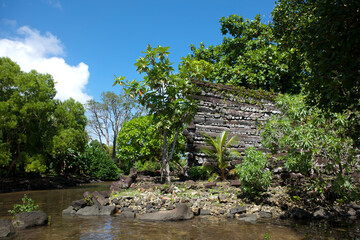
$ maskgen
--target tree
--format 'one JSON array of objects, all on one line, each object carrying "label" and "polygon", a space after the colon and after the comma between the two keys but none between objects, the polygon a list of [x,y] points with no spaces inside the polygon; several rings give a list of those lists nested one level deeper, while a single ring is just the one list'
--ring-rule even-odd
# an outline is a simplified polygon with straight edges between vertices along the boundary
[{"label": "tree", "polygon": [[140,109],[138,109],[136,101],[128,96],[121,96],[109,91],[101,94],[101,101],[97,102],[93,100],[88,101],[87,105],[87,109],[90,114],[89,126],[93,132],[97,137],[101,144],[104,138],[108,147],[112,146],[112,150],[111,155],[114,162],[116,158],[117,142],[116,142],[118,133],[122,127],[123,123],[127,121],[141,113]]},{"label": "tree", "polygon": [[71,99],[63,102],[54,99],[56,93],[53,80],[51,76],[47,74],[41,74],[34,71],[27,73],[21,71],[19,66],[8,58],[0,58],[0,155],[0,174],[8,176],[17,172],[21,174],[28,172],[43,173],[48,170],[55,168],[57,173],[62,173],[65,165],[74,167],[77,163],[73,156],[84,150],[87,140],[87,134],[85,130],[86,120],[83,105]]},{"label": "tree", "polygon": [[106,180],[115,180],[119,178],[120,170],[113,161],[106,151],[104,147],[101,143],[96,140],[92,140],[86,147],[84,153],[80,155],[80,158],[82,163],[82,167],[85,174],[89,176],[97,179]]},{"label": "tree", "polygon": [[[166,176],[165,181],[170,183],[170,161],[175,153],[175,149],[180,130],[183,126],[183,124],[189,121],[194,109],[194,103],[186,97],[191,85],[189,79],[182,78],[178,75],[173,73],[174,70],[168,57],[169,53],[168,51],[169,47],[159,47],[153,48],[149,45],[144,53],[146,57],[140,57],[135,64],[137,70],[140,74],[144,73],[143,81],[125,81],[125,77],[116,77],[114,85],[119,84],[123,86],[127,94],[138,98],[139,102],[148,109],[150,114],[152,114],[157,128],[161,132],[163,140],[162,143],[162,161]],[[168,142],[171,132],[175,132],[175,136],[172,142]]]},{"label": "tree", "polygon": [[229,165],[229,161],[235,156],[240,156],[240,152],[239,154],[236,150],[229,149],[230,147],[238,142],[237,137],[236,135],[232,137],[227,142],[228,132],[224,131],[218,135],[215,140],[211,137],[204,133],[205,138],[205,142],[211,147],[206,147],[202,148],[202,151],[210,157],[216,160],[217,166],[216,170],[220,173],[220,177],[222,181],[226,179],[225,175],[225,171],[226,169]]},{"label": "tree", "polygon": [[348,132],[359,145],[360,141],[360,74],[360,41],[359,43],[360,21],[359,15],[360,7],[360,2],[356,0],[345,0],[341,1],[333,0],[280,0],[273,11],[274,31],[276,37],[281,44],[288,49],[294,49],[302,54],[309,66],[308,77],[304,85],[308,95],[306,99],[309,104],[316,106],[326,111],[346,113],[351,121]]},{"label": "tree", "polygon": [[54,82],[51,76],[47,74],[40,74],[35,71],[27,73],[22,72],[17,64],[13,62],[8,58],[0,58],[0,80],[1,84],[0,121],[0,146],[4,152],[0,155],[2,159],[2,168],[7,168],[7,175],[13,172],[18,165],[20,171],[34,172],[43,172],[46,170],[45,161],[45,155],[47,148],[47,143],[51,141],[52,136],[51,125],[51,115],[56,107],[54,99],[56,92],[54,86]]},{"label": "tree", "polygon": [[52,167],[55,168],[57,173],[62,173],[66,170],[79,171],[79,164],[78,159],[76,156],[84,151],[88,140],[87,130],[85,129],[87,121],[84,106],[80,103],[71,98],[62,102],[57,100],[57,106],[53,115],[53,122],[52,122],[55,133],[52,140],[51,152],[52,160]]},{"label": "tree", "polygon": [[293,52],[281,51],[278,43],[274,42],[273,31],[271,25],[262,23],[259,15],[255,16],[255,20],[245,20],[240,16],[232,15],[226,18],[224,16],[220,21],[221,27],[221,31],[224,36],[222,44],[205,48],[205,44],[201,43],[199,48],[191,45],[192,54],[183,60],[183,65],[194,60],[199,61],[195,64],[203,66],[192,71],[201,72],[209,68],[209,64],[213,65],[212,69],[203,75],[207,80],[225,84],[230,84],[258,89],[273,90],[279,92],[299,92],[302,76],[300,71],[296,71],[288,66],[288,61],[293,57]]},{"label": "tree", "polygon": [[[118,143],[117,157],[122,160],[122,169],[127,172],[137,163],[143,165],[153,165],[158,162],[161,166],[161,157],[162,135],[157,130],[152,115],[142,116],[130,120],[125,123],[120,131],[117,139]],[[179,162],[181,155],[185,155],[185,138],[180,130],[178,137],[173,158],[173,162]],[[172,142],[176,134],[172,132],[169,137]]]}]

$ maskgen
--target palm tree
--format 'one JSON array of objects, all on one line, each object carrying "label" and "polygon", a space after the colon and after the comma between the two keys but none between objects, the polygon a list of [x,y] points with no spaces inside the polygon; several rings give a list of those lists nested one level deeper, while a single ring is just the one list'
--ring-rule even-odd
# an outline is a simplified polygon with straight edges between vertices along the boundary
[{"label": "palm tree", "polygon": [[229,159],[230,160],[231,160],[233,156],[240,156],[240,153],[235,150],[229,150],[228,148],[232,145],[234,145],[238,143],[238,136],[236,135],[234,136],[226,143],[228,135],[228,131],[224,131],[221,133],[214,139],[211,137],[204,133],[203,134],[205,137],[205,142],[210,146],[212,146],[210,148],[206,147],[202,148],[201,151],[217,161],[217,169],[220,174],[221,181],[225,180],[225,170],[228,166]]}]

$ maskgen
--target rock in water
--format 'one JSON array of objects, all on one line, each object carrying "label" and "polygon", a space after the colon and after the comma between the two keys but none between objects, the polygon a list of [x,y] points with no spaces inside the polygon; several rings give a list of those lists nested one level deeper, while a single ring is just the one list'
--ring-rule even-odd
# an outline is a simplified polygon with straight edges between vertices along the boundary
[{"label": "rock in water", "polygon": [[191,219],[195,216],[194,215],[192,211],[187,205],[183,203],[179,203],[175,209],[166,211],[161,211],[152,213],[144,214],[139,217],[141,220],[154,221],[172,221],[187,220]]},{"label": "rock in water", "polygon": [[10,220],[4,219],[0,219],[0,238],[3,238],[8,237],[15,233],[15,230]]},{"label": "rock in water", "polygon": [[15,227],[22,228],[27,228],[31,227],[38,226],[46,225],[48,222],[48,217],[46,213],[42,211],[35,211],[33,212],[23,212],[15,215],[15,218],[13,218],[17,220],[13,220],[13,224]]}]

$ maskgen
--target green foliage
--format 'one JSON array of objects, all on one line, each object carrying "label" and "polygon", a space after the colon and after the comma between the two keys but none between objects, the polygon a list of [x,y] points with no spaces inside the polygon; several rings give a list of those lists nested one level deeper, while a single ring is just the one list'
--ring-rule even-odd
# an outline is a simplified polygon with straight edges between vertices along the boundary
[{"label": "green foliage", "polygon": [[206,166],[194,166],[190,168],[188,172],[189,173],[189,177],[194,180],[204,180],[209,178],[211,173],[213,172],[213,169],[210,168]]},{"label": "green foliage", "polygon": [[216,160],[217,165],[218,166],[214,169],[219,173],[221,180],[225,180],[225,171],[226,169],[229,165],[229,161],[235,156],[240,156],[240,154],[236,151],[228,148],[233,145],[237,144],[238,140],[237,141],[237,136],[233,136],[229,141],[227,141],[228,133],[227,131],[224,131],[221,133],[214,139],[206,134],[204,132],[203,134],[205,137],[205,141],[210,147],[211,148],[205,147],[201,150],[203,152],[211,158],[215,160]]},{"label": "green foliage", "polygon": [[13,215],[15,215],[19,213],[26,212],[30,212],[34,211],[39,207],[38,205],[34,205],[34,201],[25,194],[24,195],[22,199],[22,204],[14,204],[13,210],[8,210],[9,213]]},{"label": "green foliage", "polygon": [[[153,116],[147,115],[149,116],[140,116],[124,123],[124,124],[118,135],[118,143],[117,158],[121,160],[121,167],[127,174],[134,165],[139,170],[149,170],[151,169],[158,170],[161,162],[162,136],[157,130],[156,126],[156,122],[153,121]],[[178,134],[172,162],[179,162],[182,156],[185,152],[185,138],[182,129]],[[174,142],[175,134],[171,133],[169,140]]]},{"label": "green foliage", "polygon": [[0,175],[20,173],[21,174],[30,172],[33,173],[43,173],[50,170],[54,170],[58,173],[64,173],[65,166],[69,167],[77,160],[68,157],[68,149],[78,152],[83,151],[87,140],[87,134],[85,130],[86,120],[83,106],[72,99],[62,102],[54,99],[56,93],[52,76],[31,71],[27,73],[20,71],[19,66],[8,58],[0,58],[0,162]]},{"label": "green foliage", "polygon": [[[351,124],[348,129],[348,134],[360,145],[360,71],[360,43],[358,40],[358,34],[360,31],[360,21],[359,17],[360,6],[360,2],[356,0],[350,0],[340,1],[334,0],[322,1],[314,0],[280,0],[273,11],[274,31],[276,37],[281,44],[282,48],[295,51],[297,55],[307,62],[308,70],[302,69],[307,76],[304,86],[308,94],[306,98],[307,102],[324,110],[328,110],[347,114]],[[292,62],[291,65],[294,66],[300,62]]]},{"label": "green foliage", "polygon": [[258,195],[262,192],[267,190],[270,185],[272,179],[272,175],[271,171],[266,169],[269,162],[267,156],[261,151],[256,150],[256,149],[252,147],[245,150],[245,155],[243,159],[241,164],[236,165],[236,171],[239,176],[239,179],[241,184],[241,188],[244,193],[250,195],[251,198]]},{"label": "green foliage", "polygon": [[[137,70],[140,74],[144,73],[143,81],[125,81],[125,77],[117,77],[114,84],[119,84],[123,86],[127,94],[132,97],[136,97],[141,104],[146,107],[153,116],[156,128],[162,135],[162,143],[161,154],[166,176],[166,181],[170,183],[170,161],[174,155],[177,138],[181,129],[185,123],[189,122],[194,112],[195,108],[194,102],[191,99],[187,98],[187,94],[191,89],[190,79],[181,77],[181,75],[172,73],[174,70],[168,57],[169,53],[169,47],[163,47],[159,46],[153,49],[149,44],[143,56],[145,57],[140,57],[135,64]],[[173,132],[176,135],[171,143],[168,138]]]},{"label": "green foliage", "polygon": [[81,158],[84,164],[83,165],[84,169],[84,173],[91,177],[98,179],[105,180],[115,180],[119,178],[120,170],[116,165],[104,148],[98,141],[94,140],[86,147],[85,151],[82,155]]},{"label": "green foliage", "polygon": [[[304,96],[291,96],[285,95],[279,97],[276,102],[278,107],[281,111],[282,115],[272,117],[265,126],[262,135],[262,144],[267,147],[274,153],[282,152],[287,153],[281,158],[285,159],[286,166],[292,171],[300,172],[305,175],[309,176],[315,174],[321,175],[324,170],[328,174],[333,176],[334,180],[334,188],[338,183],[344,187],[335,187],[338,189],[350,189],[345,186],[351,184],[350,174],[358,163],[355,156],[359,150],[354,145],[353,140],[346,135],[346,131],[349,121],[345,114],[333,113],[328,117],[319,108],[305,106]],[[317,164],[320,160],[326,164],[325,169],[320,171]],[[340,191],[335,195],[339,196],[346,191]]]},{"label": "green foliage", "polygon": [[[205,79],[219,83],[230,84],[250,88],[271,90],[285,92],[299,92],[301,77],[288,66],[289,57],[291,59],[293,52],[281,51],[277,43],[275,43],[271,26],[261,22],[260,15],[257,15],[254,20],[243,19],[243,17],[235,15],[230,15],[229,17],[220,19],[221,31],[224,36],[223,43],[219,45],[206,48],[202,42],[199,48],[191,45],[192,54],[186,58],[183,58],[181,65],[185,66],[190,65],[194,65],[189,71],[190,76],[200,79],[207,78]],[[207,66],[212,64],[211,68]]]}]

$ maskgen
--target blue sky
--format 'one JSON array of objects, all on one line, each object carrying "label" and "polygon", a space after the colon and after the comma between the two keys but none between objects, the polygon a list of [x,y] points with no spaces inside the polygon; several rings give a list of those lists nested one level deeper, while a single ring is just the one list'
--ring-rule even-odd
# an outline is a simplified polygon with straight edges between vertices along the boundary
[{"label": "blue sky", "polygon": [[102,91],[119,91],[119,86],[113,87],[114,75],[122,75],[130,79],[141,79],[133,64],[145,49],[148,44],[155,45],[170,46],[170,58],[176,70],[181,57],[190,53],[190,43],[198,47],[201,41],[207,46],[221,43],[223,37],[220,32],[219,18],[233,14],[239,15],[253,20],[256,14],[260,14],[265,22],[271,19],[271,12],[275,4],[275,0],[170,0],[166,1],[160,0],[134,0],[130,1],[112,0],[0,0],[0,56],[7,56],[17,62],[24,71],[35,69],[41,72],[51,73],[57,83],[58,98],[63,100],[72,97],[84,103],[91,98],[98,100]]}]

